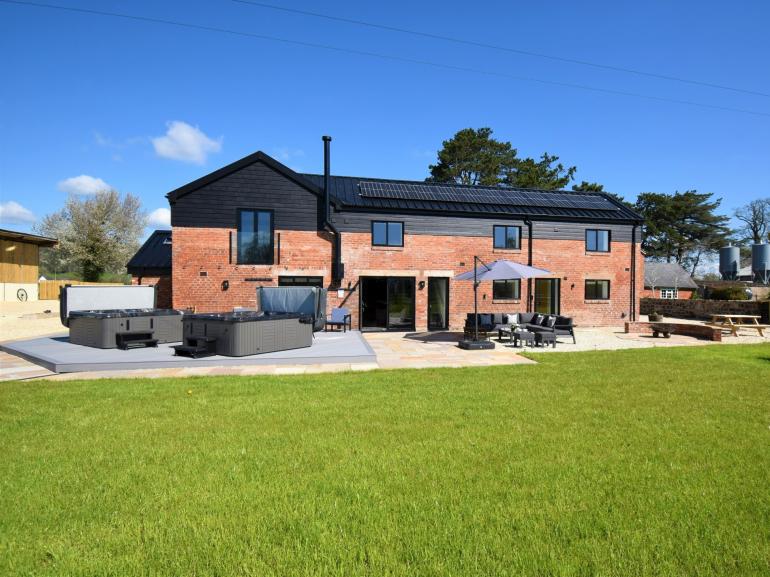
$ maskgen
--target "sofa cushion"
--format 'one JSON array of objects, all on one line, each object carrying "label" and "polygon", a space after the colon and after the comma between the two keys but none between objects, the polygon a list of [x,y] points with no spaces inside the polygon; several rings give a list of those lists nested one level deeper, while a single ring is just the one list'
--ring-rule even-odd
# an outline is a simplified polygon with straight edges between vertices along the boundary
[{"label": "sofa cushion", "polygon": [[496,326],[505,324],[505,315],[501,313],[496,313],[494,314],[493,315],[493,324]]},{"label": "sofa cushion", "polygon": [[531,324],[536,325],[542,325],[542,320],[543,322],[544,315],[540,314],[535,314],[531,321]]},{"label": "sofa cushion", "polygon": [[548,328],[554,328],[554,327],[556,323],[556,316],[550,315],[545,319],[544,325]]},{"label": "sofa cushion", "polygon": [[479,326],[487,328],[488,330],[492,328],[494,324],[492,320],[493,315],[489,314],[479,314]]},{"label": "sofa cushion", "polygon": [[504,322],[507,324],[517,324],[520,322],[519,319],[519,313],[509,313],[505,315],[504,314],[505,318]]}]

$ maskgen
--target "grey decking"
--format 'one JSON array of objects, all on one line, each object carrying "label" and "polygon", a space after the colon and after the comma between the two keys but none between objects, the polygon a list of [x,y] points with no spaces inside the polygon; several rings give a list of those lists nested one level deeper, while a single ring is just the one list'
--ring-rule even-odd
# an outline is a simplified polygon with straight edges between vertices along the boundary
[{"label": "grey decking", "polygon": [[119,349],[97,349],[70,343],[67,336],[42,338],[2,343],[0,350],[14,354],[57,373],[116,370],[129,370],[149,368],[167,368],[250,365],[297,365],[339,363],[376,363],[376,355],[358,331],[343,333],[316,333],[312,347],[241,357],[215,356],[197,359],[175,356],[171,344],[160,345],[156,348],[141,348],[124,351]]}]

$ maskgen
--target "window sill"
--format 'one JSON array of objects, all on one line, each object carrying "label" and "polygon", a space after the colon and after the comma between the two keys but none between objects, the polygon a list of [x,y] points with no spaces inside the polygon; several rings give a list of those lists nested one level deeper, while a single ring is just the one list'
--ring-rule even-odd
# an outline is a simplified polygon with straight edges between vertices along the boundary
[{"label": "window sill", "polygon": [[374,251],[403,251],[405,247],[401,246],[380,246],[372,245],[371,249]]},{"label": "window sill", "polygon": [[585,254],[587,256],[600,256],[607,257],[611,256],[612,252],[610,251],[587,251],[586,249]]},{"label": "window sill", "polygon": [[497,248],[493,248],[493,253],[520,253],[522,252],[521,248],[515,249]]},{"label": "window sill", "polygon": [[521,300],[519,299],[493,299],[492,302],[494,304],[520,304]]},{"label": "window sill", "polygon": [[609,299],[585,299],[584,302],[586,304],[611,304],[611,300]]}]

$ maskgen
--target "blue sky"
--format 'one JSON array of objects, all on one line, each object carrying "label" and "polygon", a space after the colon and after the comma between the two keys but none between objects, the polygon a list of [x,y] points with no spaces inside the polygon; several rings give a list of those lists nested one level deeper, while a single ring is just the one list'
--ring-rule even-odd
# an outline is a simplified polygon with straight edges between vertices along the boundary
[{"label": "blue sky", "polygon": [[[50,3],[166,19],[494,72],[761,112],[762,116],[589,91],[467,71],[461,71],[146,22],[0,3],[0,200],[3,210],[2,227],[29,231],[35,219],[60,208],[69,190],[87,194],[106,185],[140,196],[148,213],[166,207],[166,192],[254,151],[262,150],[299,171],[321,171],[323,134],[331,134],[333,173],[422,180],[442,141],[461,128],[491,126],[499,138],[511,141],[523,157],[549,152],[578,167],[577,179],[602,182],[606,189],[633,199],[638,192],[696,189],[722,196],[726,213],[753,198],[770,196],[766,172],[770,157],[770,98],[656,79],[367,28],[220,0],[182,1],[50,0]],[[770,4],[762,2],[430,2],[311,2],[307,0],[274,0],[276,4],[515,48],[770,93],[768,21]]]}]

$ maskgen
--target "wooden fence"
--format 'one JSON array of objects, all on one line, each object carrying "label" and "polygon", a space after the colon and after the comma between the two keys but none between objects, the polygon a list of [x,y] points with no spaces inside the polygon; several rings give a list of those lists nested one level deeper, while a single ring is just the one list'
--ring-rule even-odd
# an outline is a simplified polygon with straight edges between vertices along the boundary
[{"label": "wooden fence", "polygon": [[78,285],[101,286],[122,286],[122,283],[110,283],[88,282],[72,280],[46,280],[38,283],[39,287],[39,300],[58,300],[59,296],[60,288],[66,285]]}]

